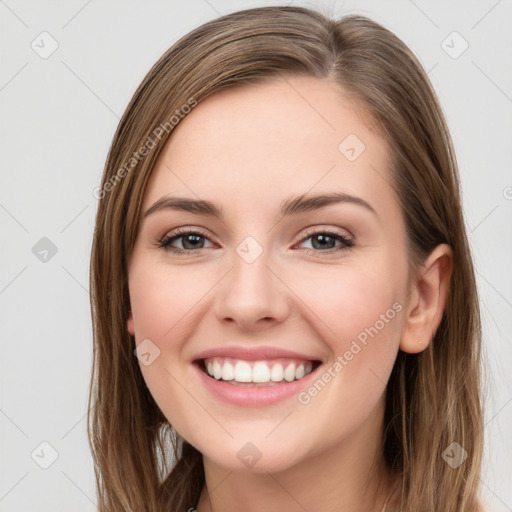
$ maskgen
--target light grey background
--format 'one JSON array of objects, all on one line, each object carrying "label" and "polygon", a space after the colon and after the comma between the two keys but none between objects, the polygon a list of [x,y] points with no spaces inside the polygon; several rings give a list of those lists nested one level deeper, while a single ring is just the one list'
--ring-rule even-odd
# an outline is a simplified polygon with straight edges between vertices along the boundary
[{"label": "light grey background", "polygon": [[[173,42],[200,23],[239,9],[283,2],[209,0],[169,1],[0,1],[1,67],[0,85],[1,133],[0,225],[2,232],[0,279],[1,346],[0,373],[2,380],[0,411],[1,453],[0,511],[94,511],[96,499],[92,463],[86,436],[86,411],[92,351],[88,287],[88,265],[97,200],[92,191],[98,185],[109,146],[123,109],[148,69]],[[492,512],[512,511],[512,379],[512,269],[512,166],[512,2],[508,1],[372,1],[291,2],[295,5],[331,7],[336,14],[361,13],[389,27],[410,46],[425,67],[439,95],[451,129],[460,166],[466,222],[474,254],[483,315],[486,362],[486,447],[483,495]],[[40,54],[50,50],[54,40],[59,44],[55,52],[44,59]],[[53,256],[47,241],[38,242],[46,236],[58,250]]]}]

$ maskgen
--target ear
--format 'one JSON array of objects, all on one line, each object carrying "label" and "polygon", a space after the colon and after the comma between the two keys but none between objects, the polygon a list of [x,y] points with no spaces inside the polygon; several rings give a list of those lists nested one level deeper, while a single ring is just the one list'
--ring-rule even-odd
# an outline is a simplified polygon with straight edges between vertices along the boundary
[{"label": "ear", "polygon": [[400,345],[401,350],[408,353],[417,353],[423,351],[429,344],[433,338],[442,318],[449,291],[453,264],[452,249],[446,244],[440,244],[434,249],[421,267],[419,275],[410,285],[409,298]]},{"label": "ear", "polygon": [[130,310],[127,322],[127,328],[130,335],[133,336],[135,335],[134,325],[133,316],[132,312]]}]

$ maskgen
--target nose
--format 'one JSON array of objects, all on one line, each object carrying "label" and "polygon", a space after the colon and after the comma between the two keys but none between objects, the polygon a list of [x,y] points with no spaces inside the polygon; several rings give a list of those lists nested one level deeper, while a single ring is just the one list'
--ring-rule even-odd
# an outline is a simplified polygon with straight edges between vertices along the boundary
[{"label": "nose", "polygon": [[277,272],[269,267],[267,260],[263,255],[251,263],[245,262],[240,256],[235,255],[232,269],[222,281],[215,300],[215,308],[217,317],[221,322],[236,324],[239,329],[245,332],[260,331],[281,323],[289,316],[290,302],[289,290],[280,278]]}]

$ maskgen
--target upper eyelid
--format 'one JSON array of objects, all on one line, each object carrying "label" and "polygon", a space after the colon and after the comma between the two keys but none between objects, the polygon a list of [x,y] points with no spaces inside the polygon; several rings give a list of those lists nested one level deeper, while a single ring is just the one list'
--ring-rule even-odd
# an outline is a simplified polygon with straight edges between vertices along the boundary
[{"label": "upper eyelid", "polygon": [[[179,227],[165,233],[162,238],[173,237],[179,235],[183,236],[187,234],[199,234],[208,238],[210,238],[210,236],[204,228],[194,227],[190,227]],[[319,225],[317,226],[312,226],[302,229],[306,232],[301,236],[307,236],[313,234],[325,232],[332,232],[344,236],[346,236],[341,233],[337,233],[337,230],[342,230],[346,232],[351,239],[353,236],[351,232],[345,228],[335,227],[324,227],[328,225]]]},{"label": "upper eyelid", "polygon": [[[352,240],[355,238],[353,234],[345,228],[341,228],[339,227],[335,228],[329,227],[324,227],[320,226],[317,226],[305,228],[306,229],[305,234],[301,237],[300,242],[305,238],[316,234],[320,234],[325,232],[335,234],[344,238]],[[342,230],[348,234],[346,235],[337,231]]]},{"label": "upper eyelid", "polygon": [[[354,243],[354,238],[352,234],[345,229],[343,230],[350,234],[347,236],[337,231],[344,228],[321,227],[321,225],[316,227],[311,227],[305,228],[306,231],[294,244],[302,243],[309,238],[316,235],[326,233],[334,235],[344,239],[348,242]],[[196,234],[208,239],[211,243],[215,243],[207,233],[202,228],[188,227],[183,228],[176,228],[175,232],[171,234],[165,234],[161,239],[161,241],[168,239],[173,242],[186,236]],[[187,251],[192,253],[193,250]]]}]

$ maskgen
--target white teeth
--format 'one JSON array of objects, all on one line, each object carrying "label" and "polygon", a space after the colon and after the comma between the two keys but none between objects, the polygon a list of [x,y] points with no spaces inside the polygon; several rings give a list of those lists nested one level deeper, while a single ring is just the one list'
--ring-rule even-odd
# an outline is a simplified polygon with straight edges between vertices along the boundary
[{"label": "white teeth", "polygon": [[252,370],[252,381],[261,383],[262,382],[268,382],[270,379],[270,370],[266,364],[262,362],[256,362]]},{"label": "white teeth", "polygon": [[260,384],[269,383],[271,386],[273,383],[290,382],[301,379],[312,372],[313,365],[312,361],[306,361],[279,359],[273,362],[269,361],[259,361],[251,362],[224,357],[216,357],[205,360],[206,370],[208,374],[218,380],[234,383],[251,383]]},{"label": "white teeth", "polygon": [[219,380],[222,376],[222,368],[219,362],[220,361],[214,360],[213,365],[213,375],[215,379]]},{"label": "white teeth", "polygon": [[284,375],[283,366],[277,363],[272,366],[270,373],[270,375],[271,381],[276,382],[281,382],[283,379],[283,373]]},{"label": "white teeth", "polygon": [[284,379],[290,382],[294,380],[295,380],[295,365],[294,363],[290,363],[286,368],[284,371]]},{"label": "white teeth", "polygon": [[234,380],[238,382],[252,382],[252,371],[251,367],[248,362],[242,361],[238,361],[235,366],[234,373]]},{"label": "white teeth", "polygon": [[227,381],[232,380],[235,378],[235,371],[233,365],[228,362],[225,362],[222,368],[222,379]]}]

